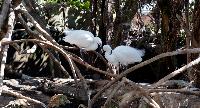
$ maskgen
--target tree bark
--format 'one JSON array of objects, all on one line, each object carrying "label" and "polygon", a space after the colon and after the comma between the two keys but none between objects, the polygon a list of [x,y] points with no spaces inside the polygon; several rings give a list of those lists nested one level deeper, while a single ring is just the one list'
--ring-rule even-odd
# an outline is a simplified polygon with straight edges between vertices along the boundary
[{"label": "tree bark", "polygon": [[114,48],[115,47],[119,45],[121,45],[124,40],[128,35],[129,30],[130,32],[131,22],[134,16],[137,11],[138,7],[138,1],[136,0],[126,0],[125,3],[124,7],[122,8],[121,9],[122,1],[120,0],[115,0],[115,4],[114,7],[115,5],[116,17],[114,22],[114,26],[113,33],[112,42],[111,42]]},{"label": "tree bark", "polygon": [[[4,37],[1,41],[1,42],[4,41],[11,41],[12,32],[15,24],[15,15],[13,9],[10,7],[11,1],[9,0],[7,1],[6,1],[9,5],[8,4],[9,9],[8,9],[10,13],[9,14],[8,21],[6,27],[7,25],[7,31]],[[2,89],[3,84],[4,74],[5,65],[6,63],[9,45],[4,45],[6,46],[1,46],[1,56],[0,60],[1,60],[0,79],[0,95],[1,95],[3,88]],[[6,14],[5,14],[6,16],[8,15]]]},{"label": "tree bark", "polygon": [[102,41],[103,46],[104,45],[107,44],[106,41],[107,34],[107,30],[106,26],[108,25],[107,21],[106,21],[108,17],[107,16],[107,3],[106,5],[107,1],[108,0],[102,0],[101,5],[101,17],[100,22],[99,26],[100,24],[99,29],[99,35]]},{"label": "tree bark", "polygon": [[[177,1],[169,0],[170,1],[163,0],[159,0],[158,3],[158,5],[161,11],[161,28],[160,47],[160,51],[158,52],[162,53],[175,50],[177,49],[178,32],[179,32],[181,26],[180,25],[180,21],[177,20],[176,15],[177,14],[181,16],[181,11],[183,8],[182,3],[181,1]],[[167,73],[174,71],[177,66],[177,60],[175,56],[171,57],[168,57],[164,59],[163,59],[159,62],[161,67],[160,70],[160,72],[164,70],[164,73],[161,74],[161,77],[167,75]]]},{"label": "tree bark", "polygon": [[90,12],[91,10],[90,19],[91,17],[90,31],[95,35],[96,35],[96,31],[97,19],[96,20],[97,16],[97,8],[98,10],[97,4],[97,0],[90,0]]},{"label": "tree bark", "polygon": [[[200,9],[200,3],[199,5],[200,1],[198,0],[196,0],[195,3],[192,19],[193,26],[192,35],[192,48],[199,48],[200,46],[200,29],[199,31],[200,25],[200,12],[199,7]],[[192,69],[189,75],[189,77],[190,81],[194,81],[194,85],[197,87],[200,87],[200,67],[199,67],[200,65],[198,65],[194,67],[193,70]],[[192,54],[191,58],[192,60],[196,59],[199,55],[200,54]]]}]

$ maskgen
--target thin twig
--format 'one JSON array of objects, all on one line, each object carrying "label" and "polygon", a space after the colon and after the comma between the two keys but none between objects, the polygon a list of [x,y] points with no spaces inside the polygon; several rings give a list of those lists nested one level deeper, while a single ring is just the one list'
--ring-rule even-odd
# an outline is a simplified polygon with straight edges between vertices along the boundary
[{"label": "thin twig", "polygon": [[81,73],[79,69],[74,62],[73,60],[72,62],[75,68],[75,71],[79,79],[83,82],[83,86],[86,91],[87,91],[88,87],[85,79]]},{"label": "thin twig", "polygon": [[[75,47],[71,47],[60,45],[58,46],[60,46],[64,49],[69,50],[73,49],[74,50],[81,50],[79,48]],[[79,59],[84,62],[84,60],[80,57],[75,54],[72,53],[67,51],[69,54]]]},{"label": "thin twig", "polygon": [[[5,89],[3,89],[2,93],[9,94],[13,96],[16,96],[18,98],[22,98],[28,100],[28,101],[36,103],[41,105],[45,108],[47,108],[47,106],[43,103],[37,100],[33,99],[29,97],[27,97],[19,93],[15,92],[11,90]],[[4,88],[5,88],[5,87],[4,86]]]},{"label": "thin twig", "polygon": [[190,52],[191,53],[198,53],[200,52],[200,48],[195,48],[191,49],[187,49],[181,50],[170,52],[163,53],[154,57],[150,59],[140,63],[141,64],[138,64],[126,70],[116,77],[114,77],[116,78],[108,83],[108,84],[101,88],[101,89],[93,98],[91,102],[92,105],[101,94],[102,93],[113,84],[117,81],[119,80],[123,77],[124,77],[128,74],[132,72],[134,72],[134,70],[135,70],[151,63],[155,61],[165,57],[172,56],[179,54],[185,54]]},{"label": "thin twig", "polygon": [[193,95],[200,96],[200,91],[194,91],[182,89],[148,89],[149,94],[150,93],[159,92],[173,92],[180,93]]},{"label": "thin twig", "polygon": [[[39,35],[38,33],[31,30],[28,26],[26,22],[25,22],[20,14],[18,14],[18,19],[20,22],[20,24],[21,22],[27,32],[32,36],[37,39],[46,40],[43,36]],[[39,44],[39,45],[50,57],[58,66],[64,73],[66,76],[70,76],[68,72],[66,70],[61,64],[57,58],[55,57],[54,56],[51,51],[50,51],[46,48],[40,43]]]},{"label": "thin twig", "polygon": [[76,86],[78,85],[78,83],[77,79],[78,79],[76,71],[79,71],[75,64],[71,59],[69,56],[69,58],[71,63],[73,67],[71,68],[73,69],[72,72]]},{"label": "thin twig", "polygon": [[[58,43],[43,29],[42,28],[34,19],[26,10],[25,10],[20,9],[16,10],[26,15],[31,21],[36,28],[38,32],[42,34],[43,37],[44,35],[44,38],[51,42],[53,44],[60,47]],[[68,61],[70,65],[72,71],[73,77],[75,78],[75,82],[77,85],[77,79],[76,81],[77,77],[75,71],[75,69],[70,58],[69,54],[64,56]],[[55,62],[58,61],[54,58],[53,58]],[[46,52],[51,53],[49,51]],[[66,54],[66,51],[65,52]]]},{"label": "thin twig", "polygon": [[22,13],[28,18],[29,18],[31,23],[35,26],[37,31],[42,34],[43,37],[44,35],[44,38],[56,45],[59,45],[47,32],[43,29],[42,28],[37,22],[27,11],[27,10],[18,9],[17,11],[21,12]]},{"label": "thin twig", "polygon": [[47,45],[46,47],[48,47],[58,51],[64,56],[66,55],[69,55],[69,57],[71,57],[71,59],[72,59],[78,63],[97,72],[107,75],[112,77],[116,77],[117,75],[112,74],[108,72],[101,70],[92,66],[85,62],[84,63],[80,60],[79,59],[72,56],[70,56],[70,54],[67,54],[65,50],[63,50],[59,47],[54,45],[51,43],[47,41],[43,41],[35,39],[22,39],[20,40],[8,41],[2,42],[2,45],[6,45],[15,43],[24,42],[28,41],[31,42],[41,43]]},{"label": "thin twig", "polygon": [[159,81],[152,85],[152,88],[156,88],[157,87],[166,81],[175,76],[178,74],[179,74],[184,71],[193,66],[198,64],[200,61],[200,57],[194,60],[188,64],[173,72],[169,74],[163,78],[159,80]]},{"label": "thin twig", "polygon": [[14,43],[16,44],[11,44],[12,47],[19,53],[21,53],[21,48],[18,44]]},{"label": "thin twig", "polygon": [[109,104],[111,101],[111,100],[118,90],[123,86],[126,81],[123,79],[122,80],[112,91],[108,97],[105,103],[104,104],[104,108],[106,108],[107,104],[108,106]]},{"label": "thin twig", "polygon": [[[39,25],[28,12],[20,9],[18,10],[16,10],[23,13],[29,18],[30,18],[31,21],[39,32],[43,34],[41,35],[44,35],[44,37],[58,47],[63,48],[61,47],[60,46],[57,42],[56,43],[54,39],[52,39],[52,38],[46,31],[42,29]],[[100,72],[104,74],[106,74],[110,76],[115,77],[116,75],[103,71],[100,70],[91,66],[91,65],[84,63],[78,59],[73,57],[72,58],[73,60],[83,65],[96,71]],[[73,67],[71,63],[70,66],[72,71],[73,71]],[[67,59],[70,64],[69,58],[68,60],[68,56],[66,59]],[[66,51],[63,52],[68,53]]]},{"label": "thin twig", "polygon": [[[39,33],[43,35],[40,37],[44,40],[48,40],[49,41],[53,44],[59,46],[59,44],[47,33],[49,32],[47,32],[41,27],[39,23],[37,23],[37,21],[30,15],[26,9],[24,10],[23,11],[20,7],[17,11],[24,14],[29,20],[30,18],[30,21],[34,26]],[[73,67],[73,65],[72,65],[68,55],[66,55],[66,58],[69,63],[69,64],[71,68],[72,72],[74,72]],[[49,60],[52,60],[56,63],[58,63],[55,57],[52,57],[51,55],[52,55],[54,54],[50,54],[50,57],[52,58]],[[55,72],[54,68],[52,71],[52,75],[54,75],[54,70]],[[62,70],[65,69],[63,67],[59,65]],[[49,53],[52,51],[47,51],[47,49],[43,49],[45,50]],[[65,71],[64,71],[65,73],[67,72]],[[56,51],[55,53],[57,53]]]},{"label": "thin twig", "polygon": [[109,69],[110,73],[114,73],[111,67],[104,58],[103,56],[95,51],[92,51],[99,57],[100,57]]},{"label": "thin twig", "polygon": [[90,104],[90,93],[89,88],[85,79],[76,65],[72,60],[72,62],[75,68],[77,76],[79,77],[80,81],[82,81],[83,87],[88,98],[88,107]]},{"label": "thin twig", "polygon": [[124,77],[124,78],[128,84],[130,84],[133,88],[138,90],[140,92],[136,94],[139,94],[144,97],[144,101],[145,101],[151,106],[155,108],[160,108],[160,106],[150,97],[150,93],[145,89],[140,86],[132,81]]}]

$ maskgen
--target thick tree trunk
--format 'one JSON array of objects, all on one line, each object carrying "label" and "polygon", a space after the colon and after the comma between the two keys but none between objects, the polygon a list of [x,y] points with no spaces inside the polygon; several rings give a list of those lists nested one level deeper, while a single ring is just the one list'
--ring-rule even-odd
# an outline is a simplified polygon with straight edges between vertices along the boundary
[{"label": "thick tree trunk", "polygon": [[114,48],[115,47],[119,45],[121,45],[121,44],[126,37],[128,36],[128,32],[130,31],[131,23],[132,20],[134,16],[138,9],[138,1],[136,0],[126,0],[125,3],[124,7],[122,8],[121,9],[122,1],[120,0],[115,0],[115,4],[114,7],[115,5],[116,17],[114,22],[114,26],[113,33],[112,42],[111,42]]},{"label": "thick tree trunk", "polygon": [[114,14],[115,15],[113,12],[114,8],[114,1],[112,0],[108,0],[107,5],[107,14],[106,18],[107,22],[107,41],[108,39],[107,44],[111,44],[111,38],[113,33],[113,29],[114,25],[113,26],[114,20],[113,22],[114,18]]},{"label": "thick tree trunk", "polygon": [[[177,20],[176,15],[176,14],[181,15],[182,5],[182,3],[177,1],[176,2],[171,0],[168,1],[164,0],[159,0],[158,3],[158,5],[161,11],[161,34],[160,41],[161,39],[160,46],[160,53],[168,52],[169,51],[173,51],[177,49],[177,45],[178,33],[180,29],[180,21]],[[162,73],[164,69],[166,71],[160,76],[164,76],[170,72],[174,71],[176,67],[177,63],[176,62],[176,57],[168,57],[164,59],[163,58],[161,62],[160,60],[160,65],[162,70],[160,70]]]},{"label": "thick tree trunk", "polygon": [[90,0],[90,7],[91,15],[90,13],[91,17],[90,15],[91,20],[90,31],[95,35],[96,35],[96,31],[97,21],[97,8],[98,10],[97,4],[97,0]]},{"label": "thick tree trunk", "polygon": [[[193,22],[192,20],[193,25],[192,40],[192,47],[195,48],[199,48],[200,46],[200,28],[199,30],[200,26],[200,12],[199,7],[200,9],[200,3],[199,5],[200,1],[198,0],[196,0],[195,3],[195,5],[193,13]],[[194,84],[198,87],[200,87],[200,65],[198,65],[194,67],[190,72],[188,76],[189,76],[190,81],[194,81]],[[191,58],[192,60],[196,59],[199,55],[197,54],[192,54],[192,58]]]},{"label": "thick tree trunk", "polygon": [[100,24],[99,29],[99,35],[102,41],[102,44],[105,45],[106,44],[107,30],[106,26],[108,25],[107,21],[106,21],[108,17],[107,16],[107,0],[102,0],[101,5],[101,17],[100,22],[99,26]]},{"label": "thick tree trunk", "polygon": [[121,7],[120,9],[121,0],[115,0],[115,5],[114,3],[115,8],[116,16],[114,23],[113,34],[111,41],[112,40],[111,42],[114,48],[115,47],[119,45],[120,45],[122,38],[122,33],[121,35],[122,30],[121,27],[122,29],[121,24],[121,16],[122,18],[121,13]]}]

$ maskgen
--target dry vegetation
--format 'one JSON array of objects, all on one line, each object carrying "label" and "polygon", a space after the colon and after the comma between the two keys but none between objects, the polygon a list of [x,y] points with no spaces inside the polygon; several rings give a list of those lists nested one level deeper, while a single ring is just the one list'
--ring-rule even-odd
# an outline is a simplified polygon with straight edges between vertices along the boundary
[{"label": "dry vegetation", "polygon": [[[200,61],[200,57],[196,57],[196,55],[190,55],[200,53],[200,48],[198,48],[198,42],[195,43],[196,47],[187,46],[182,49],[173,49],[173,44],[174,38],[170,41],[166,41],[157,47],[159,52],[140,63],[120,72],[120,74],[113,74],[114,72],[102,55],[95,51],[87,52],[92,61],[83,59],[78,55],[79,48],[63,45],[58,42],[58,37],[52,37],[55,35],[61,35],[51,31],[45,25],[44,19],[38,15],[36,9],[34,8],[34,0],[27,0],[22,2],[21,0],[3,0],[0,17],[1,39],[1,53],[0,90],[0,107],[9,108],[48,108],[71,108],[75,107],[101,108],[99,107],[108,108],[112,107],[129,108],[142,108],[146,107],[161,108],[167,107],[178,108],[184,107],[193,108],[198,108],[200,100],[199,96],[200,92],[196,85],[198,85],[198,73],[193,75],[194,72],[198,72],[197,67]],[[131,13],[129,16],[123,17],[121,15],[116,9],[116,19],[121,19],[120,21],[116,20],[112,23],[105,22],[109,25],[104,25],[105,21],[104,17],[110,17],[104,14],[105,10],[101,10],[102,16],[100,20],[101,24],[99,34],[103,34],[103,26],[110,26],[105,29],[112,31],[109,27],[113,26],[114,36],[110,38],[114,39],[110,42],[113,46],[117,46],[127,33],[123,24],[131,22],[134,17],[137,4],[132,3],[132,0],[127,0],[126,4],[129,9],[122,9],[122,14]],[[137,70],[158,61],[162,66],[160,72],[164,66],[169,67],[169,72],[163,77],[159,77],[152,83],[137,83],[128,78],[129,75],[134,73]],[[178,14],[176,19],[171,16],[170,21],[166,18],[171,15],[163,14],[163,21],[162,36],[166,36],[164,39],[168,40],[177,32],[179,27],[173,25],[172,27],[177,28],[170,31],[167,30],[170,22],[173,21],[180,24],[187,25],[188,21],[184,22]],[[171,68],[171,64],[168,64],[171,59],[177,55],[187,55],[187,64],[176,69]],[[172,80],[173,78],[187,71],[188,79],[190,80]],[[192,33],[187,26],[183,26],[186,36],[191,36],[196,33],[195,28]],[[98,21],[90,21],[91,31],[98,31],[96,27]],[[100,75],[101,78],[94,80],[85,77],[88,75]],[[105,32],[107,37],[101,37],[104,45],[109,36],[109,32]],[[12,48],[14,50],[14,54],[10,56],[8,50]],[[46,76],[39,72],[48,68]],[[56,26],[55,27],[58,31],[62,29],[62,25]],[[21,38],[19,33],[25,33],[26,38]],[[52,9],[52,5],[46,5],[46,9]],[[149,42],[148,38],[153,38],[151,37],[144,37],[145,42]],[[17,24],[21,25],[23,29],[16,28]],[[158,5],[162,6],[162,1],[158,0]],[[94,57],[98,57],[96,63],[94,63]],[[19,71],[18,70],[26,71],[29,75]],[[116,8],[119,4],[115,2],[114,7]],[[133,6],[128,6],[129,2],[133,4]],[[121,26],[117,25],[121,20]],[[14,68],[13,67],[18,63],[19,65]],[[92,11],[97,11],[95,7]],[[33,68],[36,64],[38,68]],[[107,13],[112,12],[108,9]],[[64,14],[60,14],[64,18]],[[121,34],[122,30],[125,34]],[[66,9],[62,7],[63,11]],[[92,17],[99,17],[95,15]],[[144,43],[140,41],[139,44]],[[33,47],[36,46],[37,50]]]}]

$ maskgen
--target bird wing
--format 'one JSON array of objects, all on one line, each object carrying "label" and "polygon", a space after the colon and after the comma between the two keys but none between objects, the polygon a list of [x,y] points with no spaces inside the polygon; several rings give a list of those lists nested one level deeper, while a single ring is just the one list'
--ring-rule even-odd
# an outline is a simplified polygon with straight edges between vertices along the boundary
[{"label": "bird wing", "polygon": [[128,46],[120,46],[116,47],[113,51],[113,53],[115,53],[120,62],[120,64],[125,65],[131,64],[137,62],[141,62],[142,60],[141,55],[139,51],[139,50],[136,49]]},{"label": "bird wing", "polygon": [[90,32],[81,30],[72,30],[74,31],[70,31],[67,36],[66,36],[62,39],[66,42],[71,43],[69,44],[74,44],[81,48],[83,48],[89,46],[93,41],[93,37],[94,37]]}]

